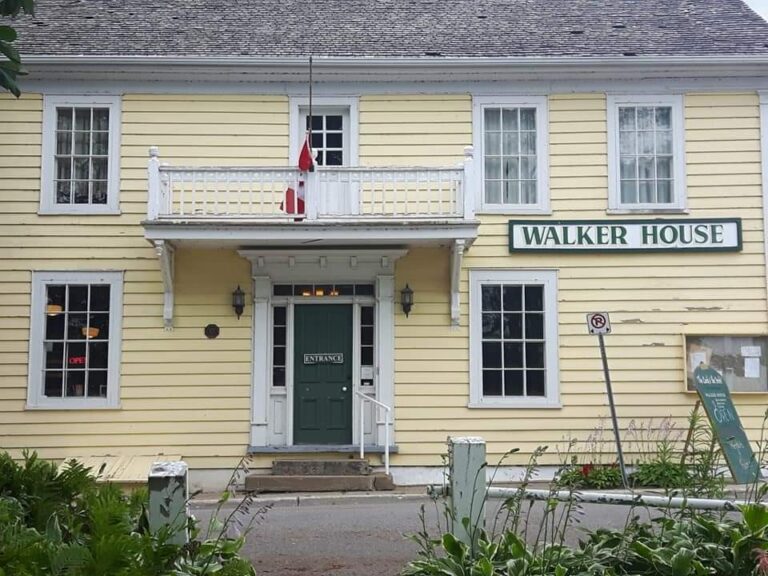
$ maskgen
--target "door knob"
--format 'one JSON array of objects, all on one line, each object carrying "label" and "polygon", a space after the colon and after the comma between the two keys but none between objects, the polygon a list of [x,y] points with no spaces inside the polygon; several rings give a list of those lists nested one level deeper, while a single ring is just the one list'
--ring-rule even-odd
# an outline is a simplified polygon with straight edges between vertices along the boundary
[{"label": "door knob", "polygon": [[345,385],[343,388],[342,386],[342,391],[345,392],[347,391],[347,387]]}]

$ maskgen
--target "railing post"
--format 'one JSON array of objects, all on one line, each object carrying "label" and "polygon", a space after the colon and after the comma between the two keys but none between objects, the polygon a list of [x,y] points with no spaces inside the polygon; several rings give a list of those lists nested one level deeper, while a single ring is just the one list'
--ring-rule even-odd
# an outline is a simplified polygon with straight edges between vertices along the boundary
[{"label": "railing post", "polygon": [[462,182],[463,200],[463,217],[467,220],[474,219],[475,215],[475,199],[474,154],[474,149],[471,145],[464,148],[465,157],[463,164],[464,169]]},{"label": "railing post", "polygon": [[310,221],[317,220],[318,216],[318,206],[320,201],[319,176],[317,170],[306,173],[305,192],[305,212],[306,220]]},{"label": "railing post", "polygon": [[190,540],[187,528],[187,503],[189,499],[188,482],[188,468],[186,463],[181,461],[157,462],[153,463],[148,476],[149,502],[148,520],[151,532],[154,533],[168,526],[172,533],[169,542],[181,545],[185,544]]},{"label": "railing post", "polygon": [[147,215],[147,220],[157,220],[160,210],[161,194],[159,152],[156,146],[149,147],[148,180]]},{"label": "railing post", "polygon": [[360,425],[359,429],[360,439],[360,448],[359,452],[361,461],[364,457],[364,416],[365,404],[365,400],[361,395],[360,402]]},{"label": "railing post", "polygon": [[[474,545],[479,535],[479,531],[485,527],[486,473],[485,469],[486,461],[486,450],[485,441],[478,437],[449,437],[448,441],[449,449],[449,485],[450,509],[454,525],[453,530],[454,535],[468,545]],[[469,519],[465,527],[465,519]]]}]

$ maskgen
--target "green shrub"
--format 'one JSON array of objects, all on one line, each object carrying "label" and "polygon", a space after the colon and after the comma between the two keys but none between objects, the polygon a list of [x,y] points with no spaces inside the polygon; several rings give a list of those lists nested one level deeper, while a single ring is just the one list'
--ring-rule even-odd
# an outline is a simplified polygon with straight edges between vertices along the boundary
[{"label": "green shrub", "polygon": [[[98,483],[81,464],[70,462],[60,473],[54,464],[41,460],[34,454],[25,454],[23,464],[17,464],[6,454],[0,454],[0,576],[200,576],[211,574],[222,576],[251,576],[255,574],[252,565],[237,555],[245,540],[226,538],[227,523],[221,524],[219,533],[207,536],[204,541],[194,540],[183,546],[172,543],[170,528],[150,534],[146,512],[147,491],[139,491],[127,497],[117,486]],[[189,526],[193,534],[198,534],[196,523],[190,519]]]},{"label": "green shrub", "polygon": [[637,487],[652,487],[663,488],[668,490],[686,488],[690,483],[690,476],[687,468],[679,463],[669,462],[665,462],[658,460],[647,462],[641,462],[636,465],[634,471],[630,476],[630,480],[633,485]]},{"label": "green shrub", "polygon": [[557,482],[560,486],[571,489],[613,489],[622,487],[623,483],[620,469],[617,464],[609,465],[602,465],[586,464],[584,465],[571,465],[560,472]]}]

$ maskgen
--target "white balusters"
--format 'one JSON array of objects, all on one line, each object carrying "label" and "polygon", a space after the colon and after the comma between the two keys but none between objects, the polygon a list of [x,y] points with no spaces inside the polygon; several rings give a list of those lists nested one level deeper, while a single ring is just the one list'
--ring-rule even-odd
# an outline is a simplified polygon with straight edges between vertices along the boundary
[{"label": "white balusters", "polygon": [[[421,219],[438,218],[474,218],[474,200],[472,190],[472,158],[469,152],[460,168],[415,168],[319,167],[315,172],[301,173],[295,168],[267,167],[230,168],[222,167],[175,167],[160,164],[156,149],[152,150],[149,162],[148,173],[149,180],[147,213],[150,219],[178,218],[245,219],[281,219],[289,222],[307,220]],[[298,196],[303,193],[305,200],[304,214],[287,213],[288,207],[298,208]],[[286,191],[289,187],[295,190],[296,197],[293,202],[286,202]]]}]

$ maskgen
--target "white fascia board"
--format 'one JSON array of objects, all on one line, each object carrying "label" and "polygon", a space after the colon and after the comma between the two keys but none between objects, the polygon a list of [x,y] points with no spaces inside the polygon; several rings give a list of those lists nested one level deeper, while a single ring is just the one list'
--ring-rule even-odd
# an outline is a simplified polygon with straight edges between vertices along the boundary
[{"label": "white fascia board", "polygon": [[[768,55],[730,55],[725,56],[620,56],[598,57],[404,57],[400,58],[315,56],[313,60],[316,80],[339,80],[347,78],[387,79],[400,80],[411,76],[420,80],[430,79],[430,73],[442,80],[448,74],[475,79],[534,78],[560,78],[570,75],[578,77],[586,73],[593,77],[659,78],[668,77],[729,77],[768,74]],[[194,77],[197,81],[209,74],[213,82],[228,74],[237,75],[243,82],[254,76],[264,76],[273,81],[282,81],[292,76],[307,74],[308,58],[270,57],[124,56],[114,55],[80,56],[28,55],[24,57],[24,65],[38,78],[58,75],[96,77],[103,75],[124,78],[154,76],[165,78]]]}]

